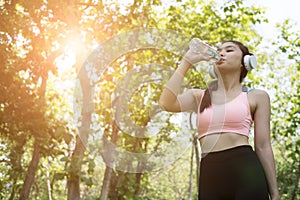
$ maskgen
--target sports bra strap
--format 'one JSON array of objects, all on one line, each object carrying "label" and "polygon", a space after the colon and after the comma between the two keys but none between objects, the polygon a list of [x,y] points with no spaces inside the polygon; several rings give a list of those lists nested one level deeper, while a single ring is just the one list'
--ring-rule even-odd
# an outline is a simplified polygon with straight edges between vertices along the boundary
[{"label": "sports bra strap", "polygon": [[247,92],[248,93],[255,88],[247,88],[246,86],[242,86],[242,92]]}]

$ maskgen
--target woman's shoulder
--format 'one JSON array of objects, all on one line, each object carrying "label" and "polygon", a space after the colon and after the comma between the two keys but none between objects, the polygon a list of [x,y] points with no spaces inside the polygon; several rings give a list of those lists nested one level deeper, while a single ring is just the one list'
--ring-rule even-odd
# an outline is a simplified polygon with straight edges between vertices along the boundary
[{"label": "woman's shoulder", "polygon": [[248,90],[248,100],[250,107],[252,115],[259,109],[257,108],[269,108],[270,106],[270,101],[268,93],[264,90],[260,89],[250,89],[252,90]]},{"label": "woman's shoulder", "polygon": [[256,102],[258,102],[269,101],[270,99],[268,92],[264,90],[260,89],[252,89],[248,91],[248,96]]},{"label": "woman's shoulder", "polygon": [[269,95],[267,91],[260,89],[249,89],[248,92],[248,94],[258,97],[269,97]]}]

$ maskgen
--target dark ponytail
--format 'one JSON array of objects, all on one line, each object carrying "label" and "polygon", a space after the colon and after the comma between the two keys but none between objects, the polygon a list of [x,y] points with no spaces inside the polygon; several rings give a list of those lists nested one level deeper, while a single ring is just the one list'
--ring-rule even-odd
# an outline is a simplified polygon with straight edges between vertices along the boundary
[{"label": "dark ponytail", "polygon": [[203,97],[200,105],[200,113],[206,108],[210,107],[211,105],[211,92],[215,90],[217,90],[218,86],[218,84],[217,80],[215,80],[208,84],[208,88],[204,91]]}]

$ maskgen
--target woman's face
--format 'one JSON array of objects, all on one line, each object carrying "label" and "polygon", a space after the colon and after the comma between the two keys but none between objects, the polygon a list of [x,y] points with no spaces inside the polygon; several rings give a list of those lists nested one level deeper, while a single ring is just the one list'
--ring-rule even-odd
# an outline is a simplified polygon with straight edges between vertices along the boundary
[{"label": "woman's face", "polygon": [[239,46],[232,42],[224,42],[218,49],[218,51],[221,57],[221,59],[215,63],[219,70],[220,69],[240,69],[242,66],[242,60],[243,54]]}]

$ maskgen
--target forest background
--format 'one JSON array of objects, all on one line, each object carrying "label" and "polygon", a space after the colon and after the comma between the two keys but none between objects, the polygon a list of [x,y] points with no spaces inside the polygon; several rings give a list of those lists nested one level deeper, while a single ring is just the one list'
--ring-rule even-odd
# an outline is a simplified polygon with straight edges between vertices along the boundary
[{"label": "forest background", "polygon": [[[272,102],[271,121],[271,137],[275,155],[279,188],[282,200],[293,200],[300,199],[299,183],[300,179],[300,108],[300,27],[296,22],[286,19],[277,24],[276,33],[270,32],[268,40],[256,29],[269,23],[265,8],[255,4],[251,5],[239,0],[216,1],[212,0],[179,0],[169,3],[159,0],[133,0],[121,5],[118,1],[82,0],[0,0],[0,193],[0,199],[47,199],[51,200],[102,199],[130,199],[134,200],[151,199],[197,199],[197,179],[200,150],[197,140],[193,113],[175,114],[164,112],[158,108],[157,101],[163,85],[175,69],[191,38],[198,37],[215,47],[222,40],[234,39],[244,42],[257,57],[259,62],[258,68],[249,74],[244,84],[251,88],[261,88],[268,91]],[[209,78],[205,75],[207,67],[204,63],[191,69],[184,81],[184,88],[205,88]],[[253,145],[253,133],[250,140]]]}]

